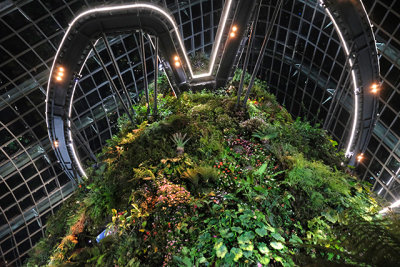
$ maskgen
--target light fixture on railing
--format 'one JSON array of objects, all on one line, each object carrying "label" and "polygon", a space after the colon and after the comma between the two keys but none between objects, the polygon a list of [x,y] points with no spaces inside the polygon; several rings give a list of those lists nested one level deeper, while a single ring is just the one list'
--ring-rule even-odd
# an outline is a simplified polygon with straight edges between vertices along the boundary
[{"label": "light fixture on railing", "polygon": [[62,81],[64,74],[64,69],[63,67],[59,67],[58,70],[56,78],[57,81]]},{"label": "light fixture on railing", "polygon": [[363,153],[359,154],[357,157],[357,161],[360,162],[364,159],[364,157]]},{"label": "light fixture on railing", "polygon": [[180,67],[181,65],[180,61],[178,56],[174,56],[174,62],[175,60],[174,64],[176,67]]},{"label": "light fixture on railing", "polygon": [[235,25],[234,25],[231,30],[230,35],[231,38],[234,38],[236,35],[236,31],[237,33],[238,27]]},{"label": "light fixture on railing", "polygon": [[58,148],[59,147],[59,143],[58,139],[55,139],[53,143],[55,148]]},{"label": "light fixture on railing", "polygon": [[370,88],[371,88],[371,93],[375,94],[378,93],[379,89],[379,85],[375,83],[373,83]]}]

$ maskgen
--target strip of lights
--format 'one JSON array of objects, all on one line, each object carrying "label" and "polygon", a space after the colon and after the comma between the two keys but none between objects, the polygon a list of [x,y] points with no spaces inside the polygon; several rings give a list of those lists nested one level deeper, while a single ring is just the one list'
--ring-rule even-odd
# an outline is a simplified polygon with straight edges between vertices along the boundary
[{"label": "strip of lights", "polygon": [[397,200],[397,201],[390,205],[390,206],[383,209],[378,213],[383,214],[387,213],[390,210],[396,208],[400,206],[400,200]]},{"label": "strip of lights", "polygon": [[[87,178],[86,172],[85,172],[83,167],[78,159],[77,155],[73,141],[71,129],[71,124],[72,108],[75,90],[78,83],[78,80],[76,80],[73,86],[73,88],[69,105],[68,118],[68,128],[69,126],[68,134],[70,146],[72,153],[78,168],[80,172],[83,177]],[[82,72],[85,65],[91,53],[92,49],[91,49],[85,59],[79,71],[78,75],[81,75],[81,71]],[[100,39],[97,39],[94,44],[95,47]]]},{"label": "strip of lights", "polygon": [[[115,6],[90,9],[78,15],[69,25],[65,33],[57,51],[50,72],[46,96],[46,123],[50,140],[52,143],[50,129],[48,122],[48,105],[51,81],[56,63],[62,47],[67,37],[77,21],[83,17],[96,13],[108,12],[118,10],[122,10],[142,8],[146,8],[159,13],[167,19],[173,25],[174,31],[184,56],[185,62],[189,69],[191,77],[194,79],[202,78],[211,76],[213,71],[218,51],[220,47],[223,34],[224,33],[227,20],[232,4],[232,0],[227,0],[222,17],[222,29],[218,33],[214,44],[208,71],[207,73],[194,74],[193,70],[182,39],[179,32],[178,27],[172,16],[159,7],[151,4],[139,3],[128,5]],[[82,176],[87,177],[77,156],[73,143],[71,130],[68,130],[70,145],[73,156],[82,175]],[[68,115],[69,113],[68,123],[69,129],[71,126],[71,118],[73,98],[77,83],[75,82],[72,93],[71,102],[70,100]],[[81,73],[85,64],[88,59],[90,51],[79,72],[79,74]]]},{"label": "strip of lights", "polygon": [[[352,149],[356,133],[356,130],[358,122],[358,105],[359,99],[358,95],[359,91],[357,84],[356,75],[354,70],[353,69],[354,62],[350,57],[349,59],[349,63],[351,70],[352,68],[351,73],[353,82],[354,92],[354,114],[352,127],[350,136],[348,144],[346,150],[345,154],[347,158],[353,157],[354,152],[350,150]],[[349,57],[350,52],[349,49],[348,45],[345,40],[343,35],[334,18],[329,10],[325,5],[322,0],[320,0],[320,4],[325,8],[325,10],[330,18],[338,34],[344,49],[347,57]]]},{"label": "strip of lights", "polygon": [[[355,135],[356,127],[358,120],[358,93],[359,91],[357,87],[355,71],[352,69],[352,74],[354,89],[355,103],[355,107],[353,124],[350,139],[346,151],[346,157],[350,157],[354,154],[351,151],[352,143],[353,145]],[[345,50],[347,56],[349,56],[349,51],[348,46],[344,39],[342,34],[335,20],[329,10],[325,7],[327,13],[331,19],[340,38]],[[387,212],[392,209],[400,206],[400,199],[389,206],[381,210],[379,213],[383,214]],[[349,59],[350,67],[352,67],[354,63],[351,58]],[[365,13],[367,14],[364,5],[360,0]],[[372,25],[367,15],[369,24],[372,28]],[[323,0],[320,0],[321,5],[324,6]],[[388,186],[393,179],[393,175],[388,184]],[[383,188],[377,193],[380,194]],[[377,49],[375,45],[376,53],[377,56]]]},{"label": "strip of lights", "polygon": [[[378,49],[376,45],[374,46],[375,48],[375,54],[377,57],[378,67],[380,66],[378,58]],[[360,0],[361,5],[365,14],[368,14],[368,12],[366,10],[362,0]],[[372,29],[373,25],[370,20],[368,15],[367,16],[366,15],[367,19],[367,20],[371,28],[372,33],[373,31]],[[377,43],[375,37],[375,36],[373,33],[372,35],[374,39],[374,43],[376,44]]]}]

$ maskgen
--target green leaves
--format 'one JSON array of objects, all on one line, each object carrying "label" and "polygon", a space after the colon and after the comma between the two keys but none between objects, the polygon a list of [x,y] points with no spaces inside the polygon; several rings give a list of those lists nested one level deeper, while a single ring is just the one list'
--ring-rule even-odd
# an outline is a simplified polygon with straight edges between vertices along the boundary
[{"label": "green leaves", "polygon": [[322,212],[321,215],[325,217],[328,221],[332,223],[336,223],[338,220],[338,212],[332,209],[330,209],[330,210]]},{"label": "green leaves", "polygon": [[252,240],[255,238],[255,234],[253,232],[249,231],[247,232],[246,232],[237,238],[239,244],[241,249],[248,251],[252,251],[254,248],[254,246],[251,240]]},{"label": "green leaves", "polygon": [[261,242],[261,243],[258,244],[258,250],[263,254],[267,255],[271,252],[270,251],[267,246],[266,244]]},{"label": "green leaves", "polygon": [[232,227],[231,230],[238,233],[239,234],[243,233],[243,229],[240,227]]},{"label": "green leaves", "polygon": [[275,232],[276,233],[272,233],[271,235],[274,239],[278,241],[285,242],[285,240],[279,233]]},{"label": "green leaves", "polygon": [[289,240],[290,243],[295,244],[303,244],[303,242],[297,235],[293,234],[292,234],[291,238]]},{"label": "green leaves", "polygon": [[264,174],[269,164],[268,162],[266,163],[265,163],[262,165],[261,166],[258,170],[254,172],[254,174],[260,176]]},{"label": "green leaves", "polygon": [[278,250],[282,250],[284,247],[284,245],[280,242],[271,242],[270,245],[271,247]]},{"label": "green leaves", "polygon": [[244,244],[250,242],[253,238],[254,240],[255,234],[253,232],[249,231],[247,232],[246,232],[238,237],[238,243],[240,244]]},{"label": "green leaves", "polygon": [[221,235],[221,237],[225,238],[223,239],[228,239],[234,236],[234,235],[231,231],[230,233],[230,229],[226,228],[224,229],[220,229],[219,231]]},{"label": "green leaves", "polygon": [[231,253],[234,255],[234,261],[237,262],[243,255],[243,251],[239,248],[233,247],[230,252]]},{"label": "green leaves", "polygon": [[264,237],[266,235],[267,235],[268,232],[267,231],[264,227],[260,228],[257,228],[255,231],[259,236]]},{"label": "green leaves", "polygon": [[219,240],[215,243],[214,248],[216,251],[216,253],[217,257],[222,258],[224,258],[226,254],[228,251],[227,247],[224,245],[226,244],[224,244],[222,239],[217,239]]},{"label": "green leaves", "polygon": [[251,241],[248,242],[240,244],[240,248],[247,251],[253,251],[254,247],[254,246]]}]

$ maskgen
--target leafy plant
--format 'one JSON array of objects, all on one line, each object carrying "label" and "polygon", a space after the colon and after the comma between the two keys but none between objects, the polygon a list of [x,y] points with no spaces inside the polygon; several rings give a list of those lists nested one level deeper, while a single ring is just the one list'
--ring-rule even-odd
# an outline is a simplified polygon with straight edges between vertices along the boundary
[{"label": "leafy plant", "polygon": [[[160,100],[159,121],[148,121],[144,100],[136,108],[136,126],[121,119],[120,132],[109,140],[99,157],[101,161],[87,170],[88,178],[48,222],[44,241],[40,241],[27,262],[28,266],[46,265],[151,266],[304,266],[351,265],[366,266],[373,265],[395,266],[400,259],[398,217],[378,215],[379,206],[366,185],[341,170],[342,154],[323,130],[299,119],[293,121],[287,112],[269,92],[266,82],[256,80],[247,108],[234,109],[236,98],[231,94],[237,91],[238,78],[237,74],[229,88],[220,88],[218,96],[213,92],[183,93],[176,99],[167,90]],[[98,243],[95,237],[106,228],[111,234]],[[163,84],[169,88],[164,78]]]},{"label": "leafy plant", "polygon": [[182,135],[183,134],[179,132],[174,134],[173,134],[171,138],[174,143],[175,143],[176,147],[176,149],[178,156],[183,155],[184,151],[184,147],[186,143],[191,139],[189,138],[185,139],[186,137],[186,133]]}]

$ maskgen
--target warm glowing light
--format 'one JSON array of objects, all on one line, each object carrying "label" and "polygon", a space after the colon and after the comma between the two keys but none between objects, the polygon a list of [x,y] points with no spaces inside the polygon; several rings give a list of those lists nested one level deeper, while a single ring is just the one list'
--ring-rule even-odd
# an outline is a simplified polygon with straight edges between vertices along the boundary
[{"label": "warm glowing light", "polygon": [[179,59],[178,55],[177,57],[176,55],[174,58],[175,61],[178,61]]},{"label": "warm glowing light", "polygon": [[60,72],[59,71],[58,76],[63,77],[64,75],[64,73],[63,72]]},{"label": "warm glowing light", "polygon": [[237,35],[233,32],[231,32],[230,35],[231,38],[235,37]]},{"label": "warm glowing light", "polygon": [[362,161],[364,157],[363,154],[363,153],[359,154],[357,157],[357,161],[360,162]]},{"label": "warm glowing light", "polygon": [[59,142],[57,138],[53,143],[55,148],[58,148],[59,146]]},{"label": "warm glowing light", "polygon": [[233,26],[232,29],[233,32],[236,32],[238,28],[236,27],[238,26]]},{"label": "warm glowing light", "polygon": [[175,64],[176,67],[180,67],[180,62],[178,61],[176,61]]},{"label": "warm glowing light", "polygon": [[400,200],[398,200],[392,204],[388,207],[385,208],[379,212],[379,213],[383,214],[389,212],[387,211],[391,211],[391,210],[400,206]]},{"label": "warm glowing light", "polygon": [[375,94],[378,92],[378,85],[375,83],[371,85],[371,92]]},{"label": "warm glowing light", "polygon": [[[215,62],[222,42],[222,38],[224,31],[222,30],[217,34],[212,51],[208,71],[204,73],[194,74],[182,40],[178,26],[174,20],[174,18],[162,9],[152,4],[136,3],[138,4],[123,5],[119,6],[95,8],[86,11],[80,14],[76,17],[73,20],[69,25],[58,49],[51,69],[52,74],[55,69],[56,63],[64,43],[76,23],[82,18],[89,15],[97,13],[108,13],[114,10],[120,10],[142,8],[146,8],[156,12],[166,18],[172,26],[179,45],[183,52],[183,60],[189,71],[192,78],[194,79],[211,76],[215,66]],[[231,8],[233,0],[227,0],[225,3],[225,7],[221,19],[222,23],[220,27],[224,30],[226,25]],[[72,142],[68,145],[71,147],[72,153],[81,174],[86,177],[86,174],[81,165]],[[54,76],[50,74],[46,96],[46,102],[48,102],[51,84],[51,80]],[[46,105],[46,124],[48,127],[49,137],[51,138],[52,134],[49,129],[49,120],[48,113],[49,105]],[[73,99],[74,93],[73,92],[70,100],[69,118],[71,116]],[[179,57],[175,66],[181,66]],[[64,67],[58,67],[58,71],[64,72]],[[63,79],[58,75],[55,80],[61,81]],[[72,135],[70,130],[69,133],[69,139],[72,141]],[[83,64],[79,73],[81,72],[85,64]],[[75,91],[76,82],[73,91]],[[90,54],[89,54],[85,61],[85,63]]]}]

